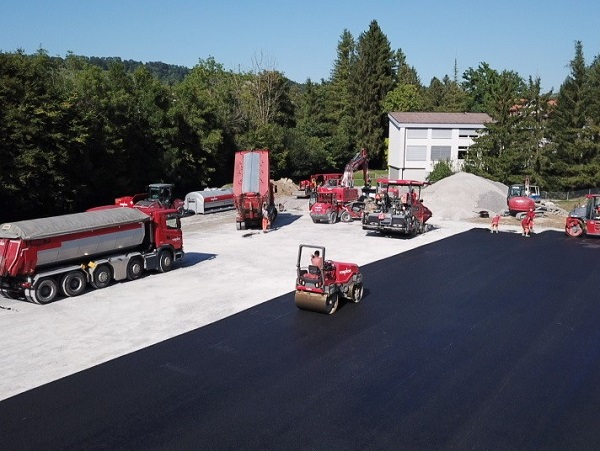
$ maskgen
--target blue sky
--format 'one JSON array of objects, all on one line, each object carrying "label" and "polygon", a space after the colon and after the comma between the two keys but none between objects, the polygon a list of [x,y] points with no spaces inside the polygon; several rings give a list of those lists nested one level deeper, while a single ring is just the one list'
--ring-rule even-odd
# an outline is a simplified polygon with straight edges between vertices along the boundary
[{"label": "blue sky", "polygon": [[0,7],[0,51],[12,52],[20,48],[31,54],[41,47],[51,55],[65,56],[69,51],[86,56],[113,56],[145,62],[158,61],[190,67],[211,56],[228,69],[251,70],[255,61],[260,61],[261,67],[277,69],[293,80],[303,82],[309,78],[315,81],[329,78],[336,56],[336,47],[345,28],[356,38],[369,28],[370,21],[376,20],[394,50],[401,48],[425,85],[435,76],[453,75],[455,58],[460,76],[467,69],[485,62],[498,71],[513,70],[525,78],[540,76],[543,90],[558,89],[569,73],[568,63],[574,57],[574,41],[581,40],[587,65],[600,53],[600,2],[585,0],[504,0],[500,1],[388,0],[306,0],[300,1],[278,0],[138,0],[5,0]]}]

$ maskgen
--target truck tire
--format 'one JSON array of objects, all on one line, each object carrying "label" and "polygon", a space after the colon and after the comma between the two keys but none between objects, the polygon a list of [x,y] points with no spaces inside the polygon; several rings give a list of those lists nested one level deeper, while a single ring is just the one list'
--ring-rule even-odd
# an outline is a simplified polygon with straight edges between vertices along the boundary
[{"label": "truck tire", "polygon": [[41,304],[46,304],[52,302],[56,297],[58,293],[58,285],[56,281],[52,278],[46,278],[42,279],[32,292],[31,300],[36,303]]},{"label": "truck tire", "polygon": [[328,222],[329,224],[333,224],[337,222],[337,213],[334,211],[333,211],[328,214]]},{"label": "truck tire", "polygon": [[335,292],[328,297],[326,303],[327,310],[326,313],[330,315],[334,314],[337,310],[339,302],[339,296],[337,292]]},{"label": "truck tire", "polygon": [[159,259],[159,266],[158,268],[161,273],[167,272],[171,270],[172,269],[173,261],[173,257],[172,253],[168,250],[161,250],[158,257]]},{"label": "truck tire", "polygon": [[84,274],[80,271],[71,271],[63,276],[61,280],[61,289],[65,296],[72,297],[80,295],[84,293],[87,285],[86,278]]},{"label": "truck tire", "polygon": [[95,270],[93,274],[92,286],[97,289],[106,288],[110,284],[112,277],[111,268],[107,265],[99,265]]},{"label": "truck tire", "polygon": [[127,279],[131,281],[132,280],[137,280],[142,276],[144,268],[144,263],[142,257],[134,257],[129,260],[127,267]]}]

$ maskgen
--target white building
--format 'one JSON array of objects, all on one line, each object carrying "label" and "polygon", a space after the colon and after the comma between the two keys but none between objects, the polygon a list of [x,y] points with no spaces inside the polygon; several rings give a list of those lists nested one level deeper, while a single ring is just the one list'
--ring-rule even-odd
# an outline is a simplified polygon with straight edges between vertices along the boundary
[{"label": "white building", "polygon": [[491,117],[484,113],[447,113],[425,112],[393,112],[388,114],[389,124],[388,171],[391,179],[408,179],[425,181],[427,176],[433,169],[436,162],[450,160],[455,170],[460,170],[467,151],[486,124],[492,121]]}]

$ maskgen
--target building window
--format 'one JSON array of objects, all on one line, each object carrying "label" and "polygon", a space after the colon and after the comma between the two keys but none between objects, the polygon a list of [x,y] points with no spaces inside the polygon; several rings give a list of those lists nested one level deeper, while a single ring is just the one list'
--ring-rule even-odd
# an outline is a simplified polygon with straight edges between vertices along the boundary
[{"label": "building window", "polygon": [[473,129],[460,129],[459,132],[459,137],[462,138],[470,138],[474,139],[478,137],[479,136],[477,130]]},{"label": "building window", "polygon": [[458,158],[459,160],[463,160],[465,159],[468,152],[469,147],[467,146],[459,146],[458,149]]},{"label": "building window", "polygon": [[422,128],[407,128],[406,131],[406,135],[407,139],[427,139],[428,129]]},{"label": "building window", "polygon": [[452,137],[452,129],[432,129],[432,139],[451,139]]},{"label": "building window", "polygon": [[406,161],[426,161],[427,146],[412,146],[410,145],[406,147]]},{"label": "building window", "polygon": [[431,161],[445,161],[450,160],[451,156],[451,146],[431,146]]}]

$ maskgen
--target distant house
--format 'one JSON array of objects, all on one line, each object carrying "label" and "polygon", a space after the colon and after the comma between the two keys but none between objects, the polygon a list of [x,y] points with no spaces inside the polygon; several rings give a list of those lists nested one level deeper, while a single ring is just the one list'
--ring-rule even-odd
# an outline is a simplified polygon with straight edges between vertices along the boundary
[{"label": "distant house", "polygon": [[432,170],[436,162],[449,160],[453,165],[455,170],[459,170],[466,154],[473,141],[485,127],[486,123],[492,122],[492,118],[484,113],[447,113],[425,112],[393,112],[388,114],[389,124],[388,170],[390,178],[399,179],[409,179],[425,181],[427,176]]}]

